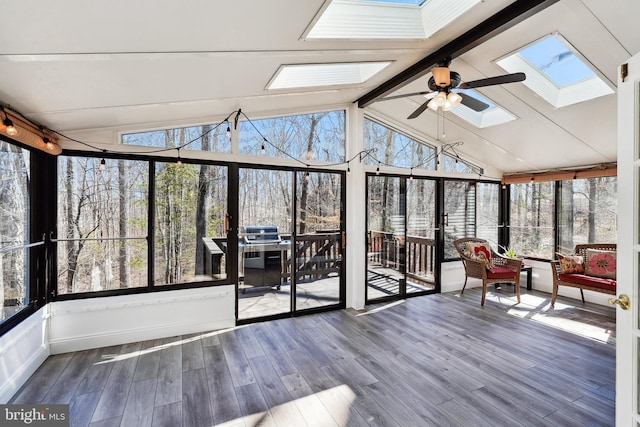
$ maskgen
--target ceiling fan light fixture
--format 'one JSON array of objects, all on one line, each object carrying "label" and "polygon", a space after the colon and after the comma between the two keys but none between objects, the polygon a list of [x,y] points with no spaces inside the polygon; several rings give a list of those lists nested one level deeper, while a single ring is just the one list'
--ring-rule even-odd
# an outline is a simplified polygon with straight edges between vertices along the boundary
[{"label": "ceiling fan light fixture", "polygon": [[436,85],[440,87],[446,87],[451,84],[449,68],[445,67],[436,67],[432,69],[433,77]]},{"label": "ceiling fan light fixture", "polygon": [[429,102],[428,107],[432,109],[433,111],[437,111],[439,107],[444,107],[447,102],[447,93],[443,91],[441,92],[440,92]]},{"label": "ceiling fan light fixture", "polygon": [[443,106],[443,110],[445,111],[449,111],[454,108],[461,103],[462,99],[462,97],[458,94],[454,92],[450,92],[447,96],[446,100]]}]

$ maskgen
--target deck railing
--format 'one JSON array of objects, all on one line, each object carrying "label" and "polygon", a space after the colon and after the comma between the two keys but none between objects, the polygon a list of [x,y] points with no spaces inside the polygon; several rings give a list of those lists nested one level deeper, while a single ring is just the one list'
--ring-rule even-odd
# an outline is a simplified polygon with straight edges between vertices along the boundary
[{"label": "deck railing", "polygon": [[406,236],[406,249],[404,236],[397,236],[390,232],[370,231],[369,234],[368,255],[370,264],[377,265],[386,268],[391,268],[400,271],[405,264],[407,276],[418,278],[433,277],[435,265],[435,239],[411,235]]}]

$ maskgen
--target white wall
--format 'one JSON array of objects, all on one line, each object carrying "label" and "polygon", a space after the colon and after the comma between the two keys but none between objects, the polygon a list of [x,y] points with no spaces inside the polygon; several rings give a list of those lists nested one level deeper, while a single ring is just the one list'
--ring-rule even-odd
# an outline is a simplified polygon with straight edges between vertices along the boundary
[{"label": "white wall", "polygon": [[49,339],[52,354],[83,350],[87,349],[185,334],[207,331],[235,326],[235,294],[233,285],[118,296],[56,302],[50,304]]},{"label": "white wall", "polygon": [[48,305],[41,309],[11,330],[0,338],[0,403],[6,403],[48,357],[50,353],[47,331]]},{"label": "white wall", "polygon": [[50,303],[0,338],[0,403],[6,403],[13,396],[49,355],[172,336],[216,330],[235,326],[235,289],[233,285],[211,287],[67,301]]}]

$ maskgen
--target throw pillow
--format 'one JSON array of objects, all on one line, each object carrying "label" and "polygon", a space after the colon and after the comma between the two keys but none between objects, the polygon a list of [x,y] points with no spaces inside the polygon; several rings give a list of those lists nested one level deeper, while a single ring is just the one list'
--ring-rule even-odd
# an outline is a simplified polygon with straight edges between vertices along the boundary
[{"label": "throw pillow", "polygon": [[584,261],[583,257],[578,255],[564,255],[560,253],[556,252],[556,256],[559,261],[560,265],[561,274],[584,274],[585,270]]},{"label": "throw pillow", "polygon": [[465,242],[466,254],[470,259],[483,262],[487,270],[494,272],[493,265],[491,261],[491,251],[489,243],[471,242]]},{"label": "throw pillow", "polygon": [[617,265],[616,251],[611,251],[591,249],[587,249],[586,253],[585,270],[585,274],[591,276],[612,279],[616,279],[616,269]]}]

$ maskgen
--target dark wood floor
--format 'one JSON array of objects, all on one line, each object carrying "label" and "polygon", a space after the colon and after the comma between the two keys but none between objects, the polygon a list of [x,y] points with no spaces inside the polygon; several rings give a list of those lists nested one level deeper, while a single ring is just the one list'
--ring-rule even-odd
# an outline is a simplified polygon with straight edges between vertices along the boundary
[{"label": "dark wood floor", "polygon": [[[432,295],[370,308],[365,312],[346,310],[251,325],[224,331],[141,342],[50,357],[15,397],[12,403],[70,403],[73,426],[284,426],[606,426],[614,425],[615,391],[615,344],[586,338],[512,312],[511,292],[491,299],[481,309],[478,289],[471,289],[461,297],[456,294]],[[604,311],[605,321],[615,320],[615,311]],[[548,299],[548,295],[532,293],[529,298]],[[599,309],[581,314],[599,313]]]}]

